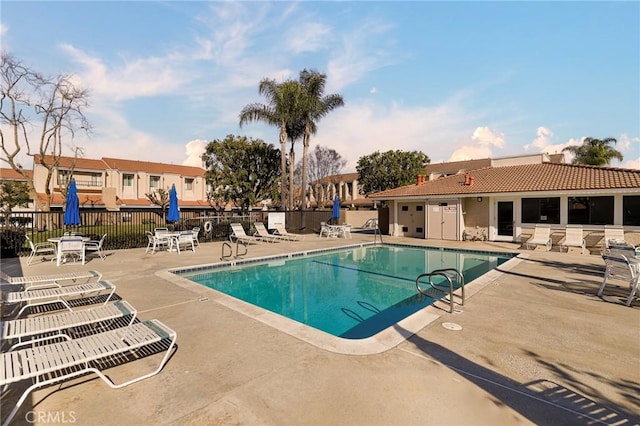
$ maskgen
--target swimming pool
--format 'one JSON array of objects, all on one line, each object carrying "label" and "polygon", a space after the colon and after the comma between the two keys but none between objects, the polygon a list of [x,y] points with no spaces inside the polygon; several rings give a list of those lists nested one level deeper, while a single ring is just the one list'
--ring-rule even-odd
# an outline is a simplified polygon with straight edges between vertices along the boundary
[{"label": "swimming pool", "polygon": [[366,339],[410,316],[433,303],[434,299],[418,294],[415,287],[415,278],[423,272],[443,268],[456,268],[464,274],[467,284],[510,259],[512,255],[508,253],[490,253],[437,249],[411,246],[389,245],[371,245],[345,249],[339,249],[317,254],[294,254],[289,257],[272,258],[262,261],[249,261],[222,267],[215,267],[193,271],[183,270],[173,272],[192,281],[264,309],[343,339]]}]

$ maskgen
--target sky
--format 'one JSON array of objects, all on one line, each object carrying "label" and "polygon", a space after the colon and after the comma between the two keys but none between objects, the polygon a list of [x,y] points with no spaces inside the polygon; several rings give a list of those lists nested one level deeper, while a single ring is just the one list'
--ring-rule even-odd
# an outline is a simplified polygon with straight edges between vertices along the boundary
[{"label": "sky", "polygon": [[[336,150],[347,162],[343,172],[355,172],[359,157],[388,150],[423,151],[433,163],[540,153],[559,153],[565,146],[581,144],[585,137],[618,139],[615,147],[625,156],[622,161],[613,160],[612,166],[640,169],[640,1],[471,1],[299,1],[199,1],[2,1],[0,5],[0,47],[33,69],[50,76],[71,72],[76,84],[89,90],[89,108],[85,111],[93,129],[90,135],[76,134],[73,144],[82,147],[86,158],[111,157],[201,166],[200,156],[208,142],[234,134],[260,139],[279,147],[278,128],[254,122],[239,127],[239,113],[246,104],[267,102],[258,92],[259,81],[268,77],[280,82],[297,78],[303,68],[327,74],[326,94],[341,94],[346,104],[322,118],[310,143]],[[301,141],[296,144],[297,159],[301,154]]]}]

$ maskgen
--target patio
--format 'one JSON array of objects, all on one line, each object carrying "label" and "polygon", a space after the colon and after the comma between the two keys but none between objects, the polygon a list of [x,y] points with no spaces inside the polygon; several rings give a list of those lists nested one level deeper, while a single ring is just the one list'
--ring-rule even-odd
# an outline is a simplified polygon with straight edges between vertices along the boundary
[{"label": "patio", "polygon": [[[420,332],[384,353],[362,356],[344,355],[325,351],[219,304],[211,290],[181,286],[163,278],[168,268],[219,262],[223,243],[204,243],[195,251],[177,256],[164,252],[153,255],[142,249],[107,251],[104,263],[95,257],[84,265],[67,265],[64,272],[96,269],[117,286],[117,294],[137,308],[140,320],[157,318],[178,332],[178,349],[159,375],[122,389],[111,389],[93,375],[34,392],[18,413],[13,424],[59,422],[108,425],[173,424],[356,424],[360,425],[443,424],[581,424],[596,422],[630,424],[640,423],[640,304],[637,299],[627,308],[621,302],[627,292],[608,287],[603,300],[595,296],[605,268],[601,256],[522,250],[524,260],[468,299],[460,313],[444,313]],[[262,243],[249,247],[248,257],[374,241],[372,235],[352,234],[353,239],[308,237],[299,242]],[[496,251],[518,251],[518,245],[508,243],[435,241],[384,236],[384,241]],[[2,270],[12,276],[61,273],[54,263],[35,261],[28,267],[25,259],[2,259]],[[107,375],[124,380],[133,370],[153,366],[153,359],[144,359],[107,370]],[[11,406],[19,394],[10,390],[2,398],[3,408]],[[441,326],[451,322],[463,327],[457,331]]]}]

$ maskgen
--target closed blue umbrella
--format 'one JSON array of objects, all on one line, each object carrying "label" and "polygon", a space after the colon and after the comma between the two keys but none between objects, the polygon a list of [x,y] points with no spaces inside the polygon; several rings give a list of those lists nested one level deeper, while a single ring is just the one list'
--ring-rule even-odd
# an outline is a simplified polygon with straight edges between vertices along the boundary
[{"label": "closed blue umbrella", "polygon": [[168,222],[178,222],[180,219],[180,214],[178,206],[178,199],[176,190],[175,185],[172,185],[169,194],[169,209],[167,219]]},{"label": "closed blue umbrella", "polygon": [[337,222],[340,217],[340,201],[338,195],[336,194],[334,198],[332,213],[332,217],[331,218],[332,222]]},{"label": "closed blue umbrella", "polygon": [[64,225],[71,226],[75,226],[80,225],[79,199],[77,193],[77,188],[75,180],[72,180],[69,186],[67,193],[65,209],[63,220]]}]

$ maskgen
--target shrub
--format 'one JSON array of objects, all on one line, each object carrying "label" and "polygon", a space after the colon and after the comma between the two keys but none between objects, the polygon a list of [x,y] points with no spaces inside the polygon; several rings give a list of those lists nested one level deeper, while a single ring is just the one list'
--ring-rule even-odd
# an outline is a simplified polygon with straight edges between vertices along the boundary
[{"label": "shrub", "polygon": [[0,254],[2,258],[9,257],[18,257],[26,240],[24,231],[20,229],[14,228],[7,228],[0,231]]}]

